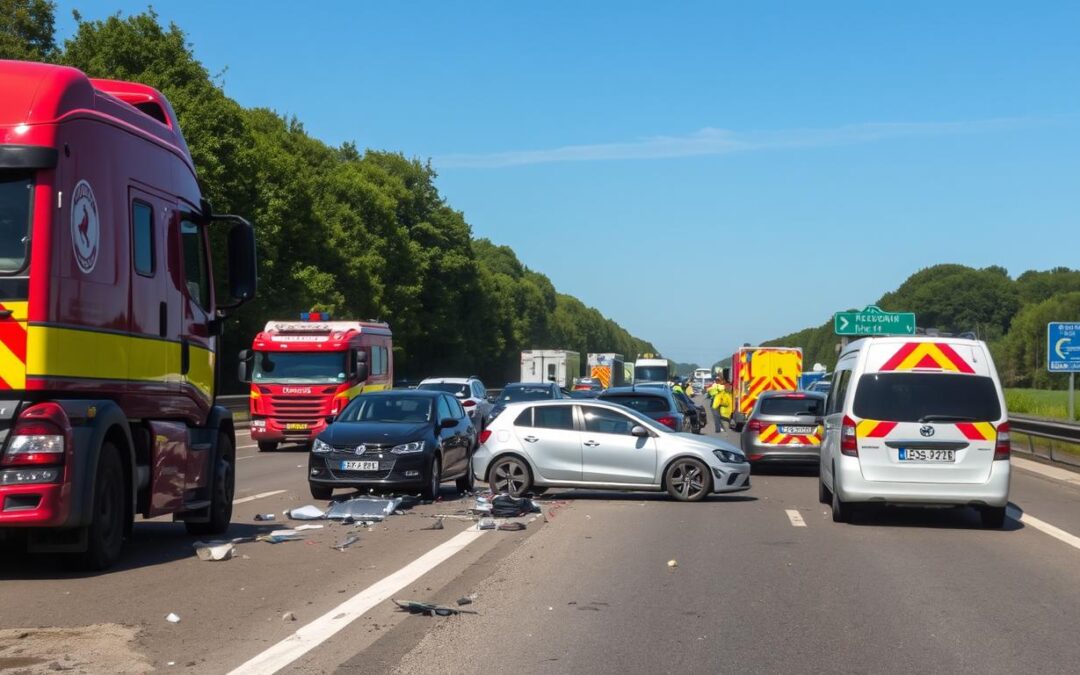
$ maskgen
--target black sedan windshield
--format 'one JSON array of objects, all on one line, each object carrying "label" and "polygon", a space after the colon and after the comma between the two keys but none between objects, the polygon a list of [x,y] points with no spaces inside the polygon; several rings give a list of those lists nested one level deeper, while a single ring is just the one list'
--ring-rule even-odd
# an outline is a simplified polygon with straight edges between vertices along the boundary
[{"label": "black sedan windshield", "polygon": [[432,398],[427,396],[359,396],[350,404],[342,414],[339,421],[348,422],[369,422],[413,424],[430,422],[432,418]]}]

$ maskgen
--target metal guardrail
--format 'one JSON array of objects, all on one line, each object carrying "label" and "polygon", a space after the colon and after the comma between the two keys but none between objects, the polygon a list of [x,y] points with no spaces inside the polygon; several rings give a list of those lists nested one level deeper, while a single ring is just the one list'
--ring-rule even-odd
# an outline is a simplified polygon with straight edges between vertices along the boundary
[{"label": "metal guardrail", "polygon": [[[1080,466],[1080,454],[1065,448],[1055,447],[1056,444],[1067,443],[1080,445],[1080,424],[1061,420],[1018,415],[1009,415],[1010,431],[1028,436],[1026,444],[1014,438],[1013,443],[1013,450],[1039,457],[1055,462],[1072,466]],[[1038,439],[1044,443],[1035,443]]]}]

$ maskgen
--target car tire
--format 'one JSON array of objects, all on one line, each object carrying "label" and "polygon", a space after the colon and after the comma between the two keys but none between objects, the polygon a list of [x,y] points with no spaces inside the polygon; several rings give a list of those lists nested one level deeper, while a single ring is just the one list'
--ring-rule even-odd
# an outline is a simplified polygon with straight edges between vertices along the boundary
[{"label": "car tire", "polygon": [[234,454],[231,439],[225,434],[218,434],[218,457],[211,494],[210,519],[205,522],[185,522],[186,531],[193,535],[221,534],[227,531],[230,526],[235,488]]},{"label": "car tire", "polygon": [[487,481],[492,491],[498,494],[504,492],[514,497],[518,497],[531,490],[533,481],[530,469],[524,461],[514,456],[503,456],[493,462],[487,476]]},{"label": "car tire", "polygon": [[278,447],[278,443],[273,441],[258,441],[258,452],[271,452],[275,451]]},{"label": "car tire", "polygon": [[831,493],[825,485],[823,478],[819,475],[818,488],[818,495],[819,503],[824,504],[831,504]]},{"label": "car tire", "polygon": [[441,463],[438,456],[434,456],[430,465],[428,475],[428,481],[421,493],[422,498],[426,500],[434,500],[439,497],[442,480],[441,469]]},{"label": "car tire", "polygon": [[834,488],[831,492],[831,499],[832,521],[838,523],[850,523],[852,506],[851,504],[840,499],[834,483]]},{"label": "car tire", "polygon": [[86,528],[87,549],[69,560],[76,569],[90,571],[104,570],[112,565],[119,559],[125,541],[128,517],[125,500],[127,495],[124,482],[124,474],[118,450],[113,443],[106,441],[102,446],[95,477],[91,522]]},{"label": "car tire", "polygon": [[708,467],[699,460],[685,457],[677,459],[670,464],[665,471],[665,485],[668,492],[673,498],[679,501],[690,502],[700,501],[711,491],[712,482]]},{"label": "car tire", "polygon": [[985,507],[980,512],[982,526],[987,529],[1000,529],[1004,526],[1006,518],[1006,507]]},{"label": "car tire", "polygon": [[469,461],[466,469],[466,473],[455,481],[455,487],[460,492],[472,492],[475,487],[475,480],[471,465],[471,461]]},{"label": "car tire", "polygon": [[313,483],[309,483],[309,490],[312,497],[317,500],[328,500],[332,499],[334,488],[329,486],[318,485]]}]

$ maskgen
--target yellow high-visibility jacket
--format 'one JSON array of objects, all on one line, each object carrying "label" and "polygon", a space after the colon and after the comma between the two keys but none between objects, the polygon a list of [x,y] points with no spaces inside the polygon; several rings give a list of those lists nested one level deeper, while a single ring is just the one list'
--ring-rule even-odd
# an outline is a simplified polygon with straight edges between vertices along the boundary
[{"label": "yellow high-visibility jacket", "polygon": [[717,410],[721,417],[726,418],[730,418],[733,400],[730,392],[727,387],[721,387],[716,393],[713,398],[712,407]]}]

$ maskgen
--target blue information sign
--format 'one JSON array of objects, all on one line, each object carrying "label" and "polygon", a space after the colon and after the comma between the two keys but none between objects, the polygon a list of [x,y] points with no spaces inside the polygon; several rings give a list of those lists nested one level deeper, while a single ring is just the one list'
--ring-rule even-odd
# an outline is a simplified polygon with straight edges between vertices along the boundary
[{"label": "blue information sign", "polygon": [[1053,322],[1048,324],[1048,348],[1047,369],[1052,372],[1080,372],[1080,322]]}]

